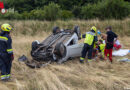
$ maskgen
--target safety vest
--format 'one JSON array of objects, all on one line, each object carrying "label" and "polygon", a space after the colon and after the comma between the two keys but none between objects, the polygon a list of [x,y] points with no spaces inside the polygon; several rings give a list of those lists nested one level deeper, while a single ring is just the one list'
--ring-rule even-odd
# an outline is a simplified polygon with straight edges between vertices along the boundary
[{"label": "safety vest", "polygon": [[95,33],[91,32],[87,32],[89,33],[86,33],[86,37],[84,41],[84,43],[89,44],[87,45],[92,45],[94,39]]},{"label": "safety vest", "polygon": [[102,56],[104,57],[104,56],[105,44],[101,44],[99,45]]}]

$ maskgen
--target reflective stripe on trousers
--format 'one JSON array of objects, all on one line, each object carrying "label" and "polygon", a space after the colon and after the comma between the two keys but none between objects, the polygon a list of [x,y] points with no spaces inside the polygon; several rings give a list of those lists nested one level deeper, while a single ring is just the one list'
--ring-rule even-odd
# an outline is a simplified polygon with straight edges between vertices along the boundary
[{"label": "reflective stripe on trousers", "polygon": [[2,79],[6,79],[6,75],[2,75],[1,78]]},{"label": "reflective stripe on trousers", "polygon": [[7,77],[5,78],[10,78],[11,75],[9,74],[5,76]]}]

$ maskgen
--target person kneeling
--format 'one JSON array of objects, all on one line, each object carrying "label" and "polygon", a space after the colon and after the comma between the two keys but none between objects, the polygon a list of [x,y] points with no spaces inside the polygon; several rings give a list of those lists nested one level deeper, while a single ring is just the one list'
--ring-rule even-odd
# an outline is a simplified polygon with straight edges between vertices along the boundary
[{"label": "person kneeling", "polygon": [[98,56],[98,59],[100,59],[104,60],[104,56],[105,44],[104,45],[103,40],[99,40],[98,45],[98,49],[97,47],[98,51],[99,52],[100,52]]}]

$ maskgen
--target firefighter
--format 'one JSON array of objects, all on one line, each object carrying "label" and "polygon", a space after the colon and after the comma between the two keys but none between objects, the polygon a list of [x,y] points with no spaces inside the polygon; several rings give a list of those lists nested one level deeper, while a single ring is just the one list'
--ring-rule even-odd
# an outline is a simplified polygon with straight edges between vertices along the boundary
[{"label": "firefighter", "polygon": [[[97,36],[96,36],[96,31],[98,30],[96,28],[95,26],[92,27],[90,31],[83,35],[81,35],[81,38],[85,38],[85,40],[84,40],[84,45],[81,53],[80,61],[81,63],[84,63],[84,59],[85,59],[86,55],[87,54],[88,57],[88,61],[91,61],[91,58],[92,58],[92,51],[93,51],[93,47],[94,47],[95,42],[97,42]],[[87,54],[88,53],[88,54]]]},{"label": "firefighter", "polygon": [[12,40],[10,36],[10,31],[12,30],[12,26],[9,24],[2,24],[1,27],[2,32],[0,34],[0,60],[1,74],[1,80],[4,81],[10,80],[11,72],[12,60],[14,59],[12,47]]}]

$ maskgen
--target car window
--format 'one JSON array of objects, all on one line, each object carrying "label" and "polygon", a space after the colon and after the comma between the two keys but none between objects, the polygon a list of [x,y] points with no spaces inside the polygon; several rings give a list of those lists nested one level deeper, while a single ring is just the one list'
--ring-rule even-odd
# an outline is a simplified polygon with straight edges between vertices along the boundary
[{"label": "car window", "polygon": [[73,38],[68,45],[68,46],[73,45],[75,44],[75,40]]}]

